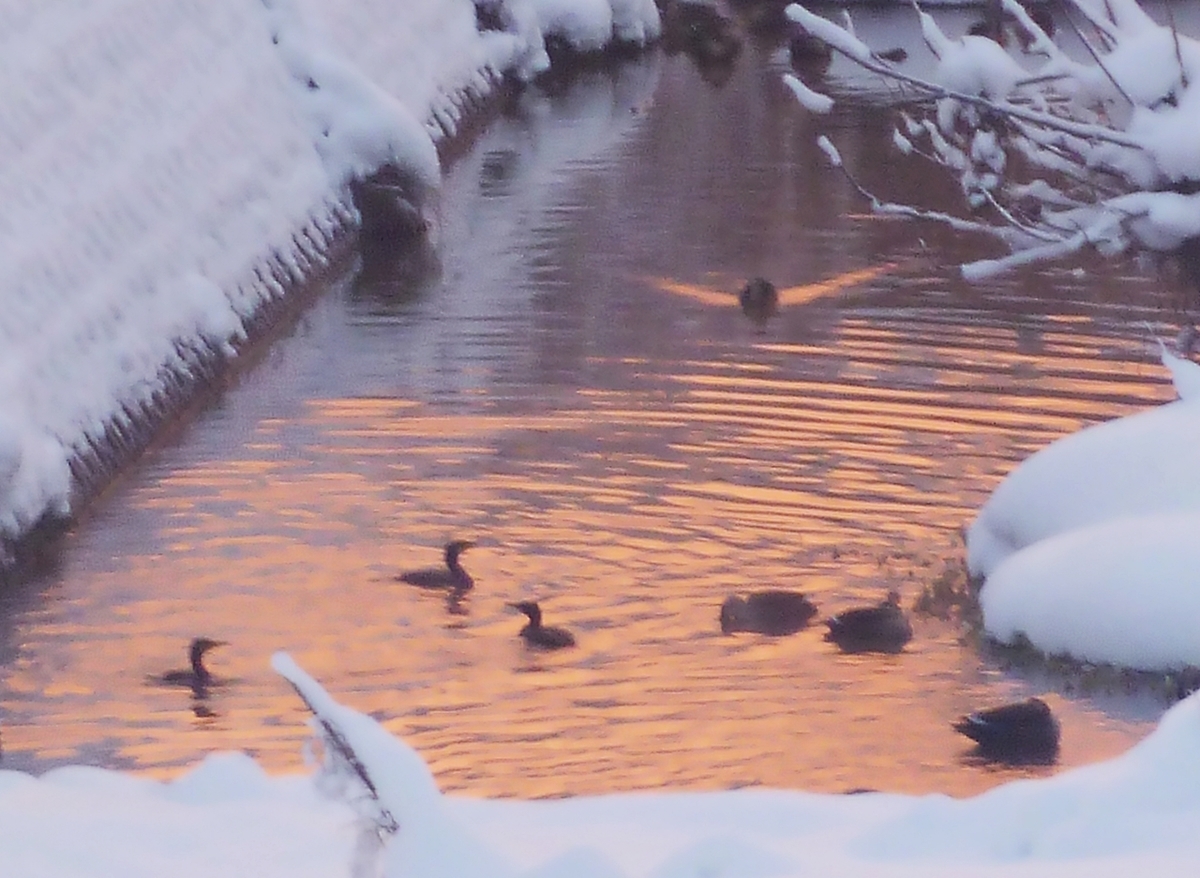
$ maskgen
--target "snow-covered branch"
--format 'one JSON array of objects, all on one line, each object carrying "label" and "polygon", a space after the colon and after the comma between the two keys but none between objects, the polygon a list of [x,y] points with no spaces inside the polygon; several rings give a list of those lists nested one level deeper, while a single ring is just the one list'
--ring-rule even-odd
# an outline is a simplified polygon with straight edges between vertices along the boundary
[{"label": "snow-covered branch", "polygon": [[[964,267],[967,277],[978,277],[1027,263],[1055,259],[1089,246],[1107,254],[1133,249],[1172,250],[1200,235],[1200,202],[1191,194],[1200,191],[1200,90],[1192,86],[1200,74],[1200,43],[1152,20],[1134,0],[1071,0],[1055,18],[1040,0],[989,0],[982,25],[959,39],[946,36],[933,16],[913,4],[923,38],[938,62],[932,75],[924,79],[902,70],[859,39],[853,31],[793,3],[786,12],[795,27],[819,39],[855,63],[904,89],[904,108],[892,141],[900,152],[922,155],[959,181],[964,199],[963,216],[892,204],[863,188],[844,167],[845,175],[877,211],[940,221],[956,228],[990,232],[1013,251],[1009,256]],[[1081,48],[1070,55],[1053,40],[1057,21],[1075,29]],[[812,89],[788,84],[805,107],[826,109]]]}]

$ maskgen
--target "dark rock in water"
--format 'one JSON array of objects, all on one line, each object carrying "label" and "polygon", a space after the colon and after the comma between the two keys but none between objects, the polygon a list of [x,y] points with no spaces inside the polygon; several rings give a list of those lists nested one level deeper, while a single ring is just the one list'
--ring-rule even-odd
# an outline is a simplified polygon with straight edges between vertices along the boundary
[{"label": "dark rock in water", "polygon": [[728,634],[743,631],[781,637],[803,629],[817,612],[817,606],[802,593],[784,590],[765,590],[751,593],[745,597],[731,595],[722,604],[720,618],[722,632]]},{"label": "dark rock in water", "polygon": [[822,73],[830,66],[834,53],[828,44],[799,25],[795,25],[788,42],[789,61],[792,67],[801,72]]},{"label": "dark rock in water", "polygon": [[778,313],[778,293],[774,285],[769,281],[761,277],[755,277],[748,281],[739,293],[739,303],[744,314],[761,329],[765,326],[766,322]]},{"label": "dark rock in water", "polygon": [[989,760],[1017,763],[1050,763],[1057,757],[1060,738],[1060,728],[1048,705],[1040,698],[1031,698],[1025,701],[1009,704],[972,713],[961,718],[952,724],[954,729],[977,743],[978,755]]},{"label": "dark rock in water", "polygon": [[830,617],[827,621],[828,631],[824,638],[834,643],[845,653],[878,652],[899,653],[912,637],[912,628],[901,606],[898,592],[890,591],[886,600],[875,606],[854,608]]},{"label": "dark rock in water", "polygon": [[725,15],[715,6],[703,3],[675,2],[667,5],[662,12],[662,46],[668,54],[685,53],[695,64],[702,77],[711,84],[718,86],[727,81],[742,50],[742,38],[734,21]]},{"label": "dark rock in water", "polygon": [[350,187],[353,202],[361,217],[360,238],[363,247],[384,247],[404,245],[424,235],[429,230],[430,224],[424,213],[427,187],[412,173],[392,165],[386,165],[368,177],[352,179]]},{"label": "dark rock in water", "polygon": [[1169,675],[1165,678],[1169,688],[1169,695],[1176,701],[1185,699],[1200,690],[1200,669],[1193,666],[1187,666]]},{"label": "dark rock in water", "polygon": [[481,32],[492,31],[503,31],[507,29],[508,22],[503,0],[474,0],[474,4],[477,30]]}]

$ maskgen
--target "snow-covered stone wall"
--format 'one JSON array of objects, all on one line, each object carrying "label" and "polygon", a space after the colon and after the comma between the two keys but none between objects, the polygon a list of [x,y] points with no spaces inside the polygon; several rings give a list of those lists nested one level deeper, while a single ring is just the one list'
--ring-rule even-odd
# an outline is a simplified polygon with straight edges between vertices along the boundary
[{"label": "snow-covered stone wall", "polygon": [[[472,103],[492,92],[505,72],[534,73],[546,64],[538,0],[485,0],[506,27],[480,30],[474,0],[318,0],[0,0],[0,375],[0,566],[14,542],[42,519],[67,515],[74,498],[103,484],[240,344],[265,311],[321,265],[356,218],[348,183],[392,162],[436,187],[439,174],[435,140],[453,132]],[[648,39],[656,35],[657,15],[652,0],[639,0]]]}]

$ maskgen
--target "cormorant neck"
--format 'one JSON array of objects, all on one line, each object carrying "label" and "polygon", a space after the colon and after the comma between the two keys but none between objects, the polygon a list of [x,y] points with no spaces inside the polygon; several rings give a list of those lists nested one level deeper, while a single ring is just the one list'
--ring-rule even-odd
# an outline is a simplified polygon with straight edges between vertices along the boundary
[{"label": "cormorant neck", "polygon": [[542,617],[540,607],[536,604],[532,604],[523,609],[530,621],[530,626],[535,629],[541,627]]},{"label": "cormorant neck", "polygon": [[203,651],[199,650],[195,650],[191,656],[191,665],[197,681],[207,681],[211,676],[203,664]]}]

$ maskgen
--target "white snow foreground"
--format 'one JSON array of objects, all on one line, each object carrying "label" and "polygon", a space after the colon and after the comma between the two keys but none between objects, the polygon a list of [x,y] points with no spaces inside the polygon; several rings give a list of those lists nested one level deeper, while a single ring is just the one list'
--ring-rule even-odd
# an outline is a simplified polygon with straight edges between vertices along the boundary
[{"label": "white snow foreground", "polygon": [[68,515],[73,487],[102,484],[154,426],[244,340],[247,326],[323,263],[342,230],[357,219],[348,183],[390,162],[431,189],[441,176],[434,141],[455,132],[464,114],[507,74],[528,77],[546,68],[545,37],[552,33],[577,48],[593,48],[600,35],[640,44],[658,37],[659,19],[653,0],[493,0],[500,28],[479,29],[474,0],[235,0],[209,5],[176,0],[97,0],[83,5],[65,0],[17,0],[0,13],[0,204],[0,262],[5,268],[0,288],[0,552],[44,517]]},{"label": "white snow foreground", "polygon": [[[370,718],[337,703],[285,654],[272,662],[314,709],[319,722],[335,729],[371,777],[379,802],[373,802],[348,772],[327,762],[315,776],[270,778],[244,754],[216,754],[169,784],[95,768],[63,767],[39,777],[0,770],[0,874],[25,878],[183,878],[218,875],[297,878],[378,874],[391,878],[688,878],[700,875],[785,878],[814,875],[931,878],[969,875],[1101,878],[1134,874],[1193,875],[1200,845],[1200,695],[1176,704],[1149,737],[1121,757],[1045,779],[1012,782],[970,799],[880,793],[846,796],[767,790],[702,793],[636,793],[551,801],[484,800],[442,795],[421,757]],[[372,848],[380,805],[395,817],[398,829]],[[336,787],[350,805],[326,797]]]},{"label": "white snow foreground", "polygon": [[973,576],[986,578],[980,596],[987,633],[1006,643],[1025,635],[1041,651],[1158,672],[1200,665],[1200,441],[1200,367],[1162,350],[1164,363],[1170,369],[1181,400],[1082,430],[1049,445],[1019,465],[990,497],[967,532],[968,568]]}]

